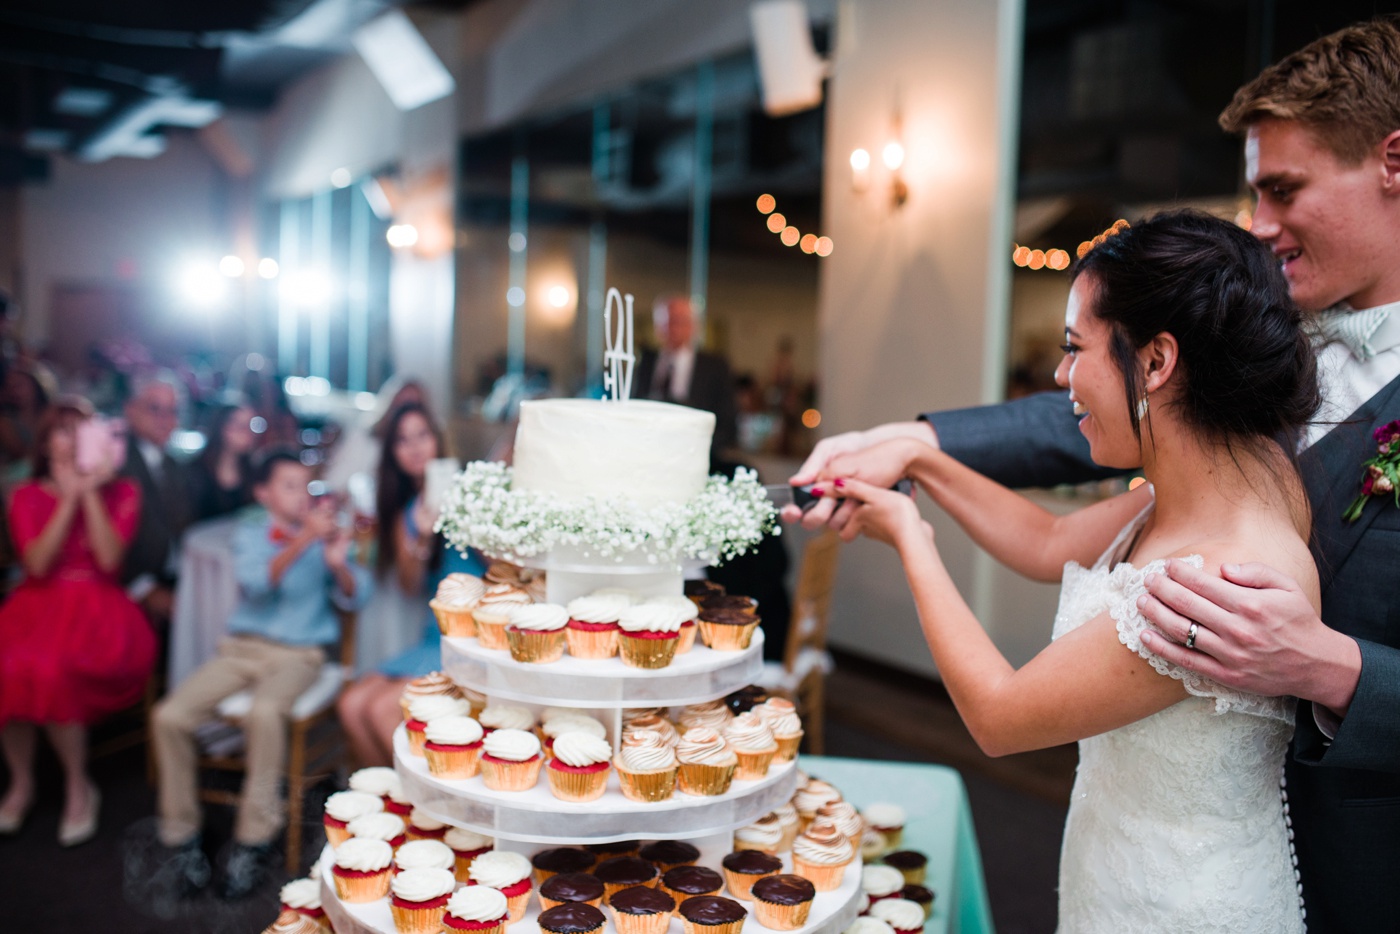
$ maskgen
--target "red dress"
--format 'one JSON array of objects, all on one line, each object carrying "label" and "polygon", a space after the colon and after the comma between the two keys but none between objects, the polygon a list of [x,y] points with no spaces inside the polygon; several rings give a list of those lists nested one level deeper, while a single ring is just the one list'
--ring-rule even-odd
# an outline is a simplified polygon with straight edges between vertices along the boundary
[{"label": "red dress", "polygon": [[[15,720],[42,723],[90,723],[105,715],[138,701],[156,659],[157,641],[143,613],[118,584],[115,575],[101,571],[94,561],[80,507],[49,572],[41,578],[26,577],[0,607],[0,725]],[[10,512],[10,527],[18,554],[41,533],[57,506],[57,497],[38,482],[25,482],[14,491]],[[130,542],[139,522],[140,492],[132,481],[120,478],[100,491],[115,529],[124,544]]]}]

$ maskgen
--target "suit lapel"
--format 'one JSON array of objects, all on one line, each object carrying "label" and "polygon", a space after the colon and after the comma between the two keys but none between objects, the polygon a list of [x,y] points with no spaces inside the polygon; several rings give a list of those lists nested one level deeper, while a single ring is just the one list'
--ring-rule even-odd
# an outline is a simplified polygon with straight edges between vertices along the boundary
[{"label": "suit lapel", "polygon": [[1384,502],[1369,504],[1355,522],[1344,522],[1341,514],[1360,492],[1363,462],[1374,456],[1376,448],[1372,435],[1377,428],[1396,417],[1390,406],[1400,388],[1398,376],[1301,456],[1300,464],[1313,514],[1313,553],[1318,566],[1322,590],[1327,589],[1335,572],[1347,559],[1363,534],[1385,506]]}]

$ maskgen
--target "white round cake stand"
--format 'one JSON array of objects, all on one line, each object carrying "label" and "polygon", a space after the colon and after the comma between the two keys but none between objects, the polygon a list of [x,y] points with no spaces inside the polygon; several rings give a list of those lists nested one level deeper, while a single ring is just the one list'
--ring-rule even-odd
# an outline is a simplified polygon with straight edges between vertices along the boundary
[{"label": "white round cake stand", "polygon": [[729,694],[761,679],[763,668],[763,631],[756,628],[749,648],[736,652],[716,652],[697,641],[691,651],[676,656],[669,666],[655,670],[631,668],[618,659],[580,659],[566,654],[557,661],[543,664],[517,662],[508,651],[483,648],[476,638],[442,638],[442,670],[455,681],[492,698],[586,708],[633,708],[679,706],[704,702]]},{"label": "white round cake stand", "polygon": [[[331,871],[333,856],[328,846],[319,861],[322,905],[338,934],[397,934],[392,917],[389,897],[368,903],[346,903],[338,899]],[[846,867],[841,886],[834,891],[817,893],[807,925],[787,934],[839,934],[851,925],[858,913],[862,864],[859,857]],[[508,934],[541,934],[536,920],[539,912],[538,895],[532,892],[528,910],[522,921],[507,926]],[[744,934],[779,934],[759,923],[753,913],[752,902],[740,901],[749,912],[744,925]],[[669,934],[682,934],[682,923],[673,917],[669,926]],[[791,872],[790,854],[784,854],[784,872]],[[614,931],[610,909],[606,909],[609,931]],[[710,867],[720,871],[717,864]]]}]

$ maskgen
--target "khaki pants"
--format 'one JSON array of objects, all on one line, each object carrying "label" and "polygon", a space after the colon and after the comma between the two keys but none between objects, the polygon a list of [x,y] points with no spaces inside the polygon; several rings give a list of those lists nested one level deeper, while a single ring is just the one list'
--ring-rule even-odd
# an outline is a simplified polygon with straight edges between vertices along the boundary
[{"label": "khaki pants", "polygon": [[221,643],[218,656],[202,666],[156,706],[153,716],[154,743],[159,773],[158,809],[160,842],[175,847],[200,832],[202,821],[198,792],[196,729],[211,719],[221,700],[244,689],[253,691],[252,707],[244,721],[247,766],[235,828],[235,840],[250,846],[270,841],[281,828],[284,820],[280,786],[287,749],[287,723],[294,701],[315,681],[325,658],[322,648],[289,646],[248,635],[234,635]]}]

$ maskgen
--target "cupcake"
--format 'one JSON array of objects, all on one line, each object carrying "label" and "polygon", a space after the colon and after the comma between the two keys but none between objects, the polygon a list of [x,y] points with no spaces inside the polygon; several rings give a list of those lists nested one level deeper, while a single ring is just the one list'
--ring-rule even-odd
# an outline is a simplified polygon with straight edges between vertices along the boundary
[{"label": "cupcake", "polygon": [[582,659],[604,659],[617,655],[619,634],[618,618],[632,603],[624,595],[592,595],[578,597],[567,605],[568,619],[566,626],[566,637],[569,654]]},{"label": "cupcake", "polygon": [[321,887],[318,879],[305,877],[293,880],[283,885],[279,892],[279,902],[281,911],[291,910],[312,921],[321,929],[330,930],[329,923],[321,903]]},{"label": "cupcake", "polygon": [[747,649],[751,642],[753,633],[758,627],[761,621],[754,613],[738,610],[724,609],[713,610],[707,608],[700,611],[699,622],[700,636],[711,649],[718,651],[741,651]]},{"label": "cupcake", "polygon": [[887,922],[867,915],[858,917],[845,930],[842,934],[893,934],[893,929]]},{"label": "cupcake", "polygon": [[606,917],[600,908],[584,903],[570,903],[556,906],[541,912],[536,919],[541,934],[600,934],[606,922]]},{"label": "cupcake", "polygon": [[559,735],[569,732],[583,732],[604,741],[607,739],[607,731],[603,723],[595,718],[579,712],[563,712],[546,720],[542,721],[539,732],[543,734],[545,752],[547,756],[553,755],[553,742]]},{"label": "cupcake", "polygon": [[782,698],[771,698],[753,708],[769,729],[778,745],[776,761],[790,761],[796,758],[804,732],[800,719],[792,702]]},{"label": "cupcake", "polygon": [[410,717],[405,724],[410,753],[420,757],[424,756],[425,731],[428,722],[441,717],[452,716],[467,717],[470,712],[470,703],[463,698],[446,695],[432,695],[415,699],[410,705]]},{"label": "cupcake", "polygon": [[536,721],[534,714],[528,708],[516,705],[492,704],[484,708],[477,718],[486,733],[499,729],[509,729],[529,731],[534,729]]},{"label": "cupcake", "polygon": [[516,923],[524,916],[532,887],[530,861],[521,854],[507,851],[495,850],[482,854],[472,861],[469,876],[469,885],[486,886],[499,890],[507,899],[510,923]]},{"label": "cupcake", "polygon": [[733,715],[737,716],[742,713],[752,710],[766,702],[771,697],[767,689],[759,685],[750,684],[725,696],[724,702]]},{"label": "cupcake", "polygon": [[925,880],[927,861],[927,857],[922,853],[910,850],[904,850],[887,853],[883,858],[884,863],[897,869],[903,874],[907,884],[922,884]]},{"label": "cupcake", "polygon": [[469,931],[475,934],[503,934],[509,921],[508,900],[499,890],[482,885],[460,888],[449,897],[443,919],[443,927],[449,931]]},{"label": "cupcake", "polygon": [[666,934],[676,902],[672,896],[656,888],[648,886],[637,886],[623,889],[612,895],[608,902],[618,934]]},{"label": "cupcake", "polygon": [[348,822],[347,829],[352,838],[381,840],[389,844],[395,851],[406,842],[406,827],[402,818],[398,815],[382,812],[377,812],[359,816]]},{"label": "cupcake", "polygon": [[414,805],[401,784],[391,787],[385,799],[385,811],[399,816],[407,822],[408,818],[412,811]]},{"label": "cupcake", "polygon": [[809,880],[794,874],[777,874],[761,878],[754,883],[751,890],[755,915],[760,925],[774,930],[787,931],[796,930],[806,924],[816,893],[815,887]]},{"label": "cupcake", "polygon": [[585,845],[585,850],[594,855],[596,861],[600,862],[606,859],[622,856],[638,857],[642,843],[637,840],[622,840],[590,844]]},{"label": "cupcake", "polygon": [[[713,869],[701,866],[681,866],[664,872],[657,886],[674,898],[678,905],[691,897],[716,894],[723,888],[723,877]],[[673,911],[673,915],[678,916],[677,912]]]},{"label": "cupcake", "polygon": [[661,840],[644,845],[639,852],[640,857],[649,861],[663,874],[675,867],[691,865],[697,861],[700,855],[699,849],[692,844],[677,840]]},{"label": "cupcake", "polygon": [[404,688],[400,696],[400,706],[405,720],[411,719],[410,708],[412,702],[420,697],[442,695],[461,697],[461,692],[457,685],[443,673],[436,671],[410,681]]},{"label": "cupcake", "polygon": [[523,567],[498,559],[491,562],[484,576],[488,584],[507,584],[523,590],[536,602],[544,602],[547,586],[547,574],[542,570]]},{"label": "cupcake", "polygon": [[864,831],[857,847],[862,859],[866,861],[872,861],[890,850],[887,840],[884,834],[867,826]]},{"label": "cupcake", "polygon": [[625,741],[627,734],[646,730],[658,733],[665,744],[670,747],[674,747],[679,741],[680,733],[674,724],[664,716],[656,712],[649,712],[624,721],[623,732]]},{"label": "cupcake", "polygon": [[440,869],[453,871],[455,866],[455,856],[451,848],[442,841],[434,840],[410,840],[399,847],[394,856],[394,872],[400,872],[411,869]]},{"label": "cupcake", "polygon": [[790,802],[785,802],[776,807],[773,812],[778,817],[782,830],[783,836],[778,848],[778,852],[785,852],[790,850],[799,831],[800,819],[796,809]]},{"label": "cupcake", "polygon": [[683,707],[678,718],[679,732],[683,734],[692,728],[699,726],[708,727],[722,734],[735,717],[722,699]]},{"label": "cupcake", "polygon": [[700,598],[711,595],[723,595],[727,592],[723,584],[705,579],[686,579],[683,584],[683,594],[690,598]]},{"label": "cupcake", "polygon": [[591,873],[575,871],[558,873],[547,878],[539,885],[539,894],[542,907],[546,909],[568,903],[584,903],[601,908],[605,892],[604,883]]},{"label": "cupcake", "polygon": [[823,805],[819,808],[814,818],[814,822],[826,822],[834,825],[847,836],[854,847],[859,848],[860,842],[864,835],[865,823],[860,814],[852,804],[843,800],[836,800]]},{"label": "cupcake", "polygon": [[393,853],[389,844],[381,840],[351,838],[334,849],[335,860],[332,871],[338,896],[343,901],[355,903],[371,902],[386,896],[389,890]]},{"label": "cupcake", "polygon": [[783,828],[777,813],[770,813],[753,823],[737,829],[734,833],[733,844],[735,850],[754,850],[773,855],[777,854],[783,839]]},{"label": "cupcake", "polygon": [[867,825],[884,836],[888,849],[893,850],[898,849],[902,842],[904,825],[907,819],[906,810],[897,804],[883,802],[869,804],[861,811]]},{"label": "cupcake", "polygon": [[449,573],[439,584],[435,595],[429,604],[443,636],[463,638],[475,636],[476,631],[472,612],[484,595],[486,588],[485,582],[473,575],[462,573]]},{"label": "cupcake", "polygon": [[678,771],[678,762],[674,750],[663,741],[660,733],[648,730],[640,730],[635,732],[624,732],[622,743],[614,762],[624,796],[633,801],[651,803],[667,800],[673,795]]},{"label": "cupcake", "polygon": [[449,899],[456,887],[456,879],[450,871],[433,868],[419,868],[402,871],[392,878],[390,907],[396,930],[401,934],[438,934],[442,929],[443,919]]},{"label": "cupcake", "polygon": [[569,618],[568,612],[563,606],[547,603],[516,605],[510,612],[510,621],[506,628],[508,646],[513,660],[524,663],[548,663],[556,661],[562,657],[565,643],[565,628]]},{"label": "cupcake", "polygon": [[461,696],[468,701],[471,706],[471,711],[470,715],[476,718],[481,711],[486,707],[488,702],[486,695],[474,690],[465,688],[461,688]]},{"label": "cupcake", "polygon": [[696,641],[698,610],[694,602],[683,596],[655,597],[644,602],[648,605],[655,605],[667,607],[675,611],[680,620],[680,626],[676,654],[680,655],[691,651]]},{"label": "cupcake", "polygon": [[262,934],[319,934],[326,929],[317,922],[290,909],[281,911],[273,923],[263,930]]},{"label": "cupcake", "polygon": [[442,841],[453,853],[453,870],[459,882],[466,883],[471,879],[470,870],[476,858],[494,849],[494,838],[463,828],[454,827],[448,829]]},{"label": "cupcake", "polygon": [[548,879],[557,874],[585,873],[592,869],[596,861],[592,854],[579,847],[557,847],[540,851],[531,858],[536,882],[541,885]]},{"label": "cupcake", "polygon": [[507,728],[493,730],[484,740],[480,764],[482,779],[488,788],[498,791],[524,791],[536,785],[543,759],[539,740],[534,734],[518,729]]},{"label": "cupcake", "polygon": [[425,839],[442,841],[448,829],[446,824],[419,808],[415,807],[411,811],[408,818],[407,835],[408,841]]},{"label": "cupcake", "polygon": [[618,856],[602,860],[593,870],[593,874],[603,882],[605,887],[604,902],[608,903],[615,893],[634,886],[655,886],[660,874],[652,863],[638,856]]},{"label": "cupcake", "polygon": [[758,601],[751,597],[738,595],[722,594],[706,594],[700,596],[696,601],[701,611],[702,615],[706,612],[730,611],[755,616],[758,608]]},{"label": "cupcake", "polygon": [[726,726],[723,733],[724,739],[737,758],[738,762],[735,774],[735,779],[752,781],[764,778],[778,749],[772,733],[756,713],[748,712],[737,716]]},{"label": "cupcake", "polygon": [[925,922],[931,917],[935,898],[934,892],[923,885],[909,884],[900,891],[899,897],[920,905],[924,912]]},{"label": "cupcake", "polygon": [[872,903],[883,899],[901,897],[900,893],[906,884],[903,874],[893,867],[885,865],[867,865],[862,868],[861,889],[870,899]]},{"label": "cupcake", "polygon": [[[393,793],[399,793],[401,798],[401,782],[395,770],[390,767],[369,767],[358,770],[350,775],[348,785],[350,790],[378,796],[383,800],[385,812],[400,813],[400,805],[393,799]],[[405,815],[408,810],[401,810]]]},{"label": "cupcake", "polygon": [[661,669],[670,665],[678,646],[680,623],[679,615],[672,609],[662,606],[642,604],[627,608],[619,617],[619,655],[626,666],[643,669]]},{"label": "cupcake", "polygon": [[440,778],[453,779],[465,779],[475,776],[478,772],[484,732],[482,726],[469,716],[443,716],[427,722],[424,732],[424,753],[430,774]]},{"label": "cupcake", "polygon": [[483,648],[502,650],[509,649],[506,628],[510,622],[511,614],[516,607],[533,603],[533,598],[525,590],[507,583],[489,585],[474,611],[474,617],[479,643]]},{"label": "cupcake", "polygon": [[732,899],[716,896],[694,896],[680,903],[678,913],[683,923],[685,934],[740,934],[748,911],[738,902]]},{"label": "cupcake", "polygon": [[678,786],[683,793],[698,796],[710,796],[721,795],[728,791],[737,765],[737,757],[727,746],[720,735],[708,727],[692,727],[682,738],[675,752],[679,764],[678,775]]},{"label": "cupcake", "polygon": [[611,746],[607,741],[587,732],[576,731],[560,734],[553,744],[553,757],[545,768],[551,792],[558,799],[571,802],[584,802],[600,798],[605,791],[611,754]]},{"label": "cupcake", "polygon": [[385,804],[380,796],[357,791],[343,791],[332,794],[326,799],[323,820],[327,841],[333,849],[348,840],[351,834],[347,826],[351,820],[367,814],[383,812]]},{"label": "cupcake", "polygon": [[915,902],[901,898],[888,898],[874,902],[870,909],[870,916],[886,922],[898,934],[918,934],[922,929],[926,920],[923,908]]},{"label": "cupcake", "polygon": [[752,897],[750,891],[754,883],[762,877],[780,873],[784,867],[781,859],[773,855],[754,850],[743,850],[729,853],[722,859],[721,864],[727,889],[732,897],[748,901]]},{"label": "cupcake", "polygon": [[792,800],[792,804],[797,809],[800,821],[800,830],[804,830],[815,819],[817,811],[824,805],[842,799],[841,793],[827,782],[810,778],[806,783],[800,785]]},{"label": "cupcake", "polygon": [[830,891],[839,887],[846,867],[855,858],[855,852],[846,836],[831,824],[815,823],[797,837],[793,844],[792,857],[794,871],[813,882],[819,892]]}]

